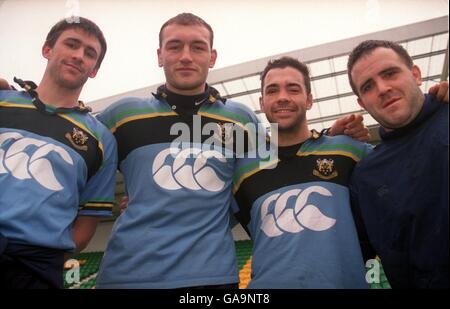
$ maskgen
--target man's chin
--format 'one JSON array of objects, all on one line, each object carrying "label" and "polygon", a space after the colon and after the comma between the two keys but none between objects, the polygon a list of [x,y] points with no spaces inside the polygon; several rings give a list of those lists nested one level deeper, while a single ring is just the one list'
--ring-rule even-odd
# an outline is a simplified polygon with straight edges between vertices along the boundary
[{"label": "man's chin", "polygon": [[60,79],[58,84],[62,87],[67,89],[71,89],[73,90],[81,88],[87,80],[88,79]]},{"label": "man's chin", "polygon": [[296,125],[293,123],[278,123],[278,131],[281,132],[288,132],[295,131],[296,129]]},{"label": "man's chin", "polygon": [[202,86],[204,84],[200,82],[184,81],[179,81],[174,85],[176,89],[187,91],[194,90]]}]

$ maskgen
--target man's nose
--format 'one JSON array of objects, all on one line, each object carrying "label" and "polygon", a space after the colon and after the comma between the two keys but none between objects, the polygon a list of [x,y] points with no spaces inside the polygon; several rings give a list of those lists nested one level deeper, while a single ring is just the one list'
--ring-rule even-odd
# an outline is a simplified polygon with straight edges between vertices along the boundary
[{"label": "man's nose", "polygon": [[392,90],[391,84],[381,79],[377,82],[377,88],[380,96],[382,96],[386,94],[387,93]]},{"label": "man's nose", "polygon": [[181,56],[180,61],[184,63],[185,62],[192,62],[192,58],[191,53],[189,46],[187,46],[187,45],[183,47]]}]

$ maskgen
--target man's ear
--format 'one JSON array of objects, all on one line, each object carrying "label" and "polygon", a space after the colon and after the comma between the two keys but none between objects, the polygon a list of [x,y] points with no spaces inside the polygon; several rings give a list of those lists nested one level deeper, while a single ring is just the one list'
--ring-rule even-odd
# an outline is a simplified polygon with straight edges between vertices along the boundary
[{"label": "man's ear", "polygon": [[96,76],[99,69],[100,68],[95,68],[89,75],[90,78],[94,78]]},{"label": "man's ear", "polygon": [[157,49],[158,63],[159,67],[163,67],[163,62],[161,56],[161,49],[159,48]]},{"label": "man's ear", "polygon": [[420,86],[422,84],[421,73],[420,69],[417,65],[413,65],[412,69],[411,70],[414,77],[416,81],[417,86]]},{"label": "man's ear", "polygon": [[209,68],[213,68],[215,64],[217,57],[217,51],[214,49],[212,49],[211,53],[211,57],[210,61]]},{"label": "man's ear", "polygon": [[42,54],[45,59],[49,60],[51,56],[51,53],[52,49],[47,43],[43,43],[45,44],[42,47]]},{"label": "man's ear", "polygon": [[357,100],[358,104],[364,109],[365,109],[365,105],[362,100],[358,97]]},{"label": "man's ear", "polygon": [[310,94],[307,96],[306,105],[306,109],[309,110],[312,108],[313,102],[312,94]]},{"label": "man's ear", "polygon": [[260,110],[263,112],[264,112],[264,105],[262,96],[259,97]]}]

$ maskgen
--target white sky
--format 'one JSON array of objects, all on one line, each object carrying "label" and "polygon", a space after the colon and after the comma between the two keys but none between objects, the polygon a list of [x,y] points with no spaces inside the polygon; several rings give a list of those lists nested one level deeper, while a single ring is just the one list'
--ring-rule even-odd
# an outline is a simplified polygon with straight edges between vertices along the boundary
[{"label": "white sky", "polygon": [[219,51],[215,69],[281,53],[425,20],[447,15],[449,11],[447,0],[278,0],[98,0],[0,0],[0,75],[11,82],[14,76],[39,82],[47,64],[41,54],[41,46],[51,26],[59,20],[75,12],[96,22],[104,32],[108,45],[108,50],[97,77],[88,81],[81,95],[81,99],[87,102],[131,90],[163,82],[165,76],[157,64],[158,33],[161,26],[165,21],[181,12],[191,12],[201,17],[212,26],[215,35],[214,47]]}]

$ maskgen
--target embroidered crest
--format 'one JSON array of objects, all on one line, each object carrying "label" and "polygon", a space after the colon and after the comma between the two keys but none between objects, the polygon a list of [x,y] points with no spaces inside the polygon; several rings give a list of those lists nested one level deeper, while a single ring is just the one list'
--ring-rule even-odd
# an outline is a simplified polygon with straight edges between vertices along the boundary
[{"label": "embroidered crest", "polygon": [[88,148],[86,144],[88,139],[88,136],[81,130],[74,127],[72,133],[66,132],[65,136],[69,141],[72,145],[74,147],[79,150],[87,151]]},{"label": "embroidered crest", "polygon": [[323,179],[328,180],[338,176],[338,172],[334,169],[334,160],[330,159],[317,159],[316,162],[317,164],[316,169],[313,170],[313,175]]}]

